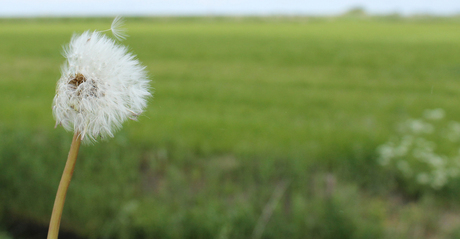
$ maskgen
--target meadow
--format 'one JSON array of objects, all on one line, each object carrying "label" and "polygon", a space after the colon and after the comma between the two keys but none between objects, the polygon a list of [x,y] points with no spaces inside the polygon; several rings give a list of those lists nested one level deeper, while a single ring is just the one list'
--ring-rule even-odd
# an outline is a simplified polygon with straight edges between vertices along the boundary
[{"label": "meadow", "polygon": [[[460,19],[331,18],[127,18],[129,39],[123,41],[147,68],[155,94],[138,122],[127,122],[113,139],[82,146],[62,217],[61,231],[76,238],[436,238],[460,238],[460,178],[441,189],[410,189],[396,170],[382,167],[378,162],[377,148],[394,135],[398,123],[410,117],[419,117],[427,109],[443,108],[449,120],[460,120]],[[54,129],[51,105],[62,62],[62,46],[68,42],[73,33],[110,28],[111,18],[78,19],[0,19],[0,233],[0,238],[44,238],[54,198],[72,137],[61,127]],[[457,152],[459,144],[442,149]]]}]

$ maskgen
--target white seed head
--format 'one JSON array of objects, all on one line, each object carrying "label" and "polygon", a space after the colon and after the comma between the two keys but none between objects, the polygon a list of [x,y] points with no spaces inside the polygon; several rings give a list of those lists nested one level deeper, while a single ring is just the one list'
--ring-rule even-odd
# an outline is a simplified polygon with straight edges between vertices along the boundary
[{"label": "white seed head", "polygon": [[136,120],[146,106],[147,98],[151,96],[149,89],[149,81],[145,69],[135,57],[136,56],[128,52],[126,47],[117,44],[111,39],[97,31],[91,32],[87,31],[80,35],[74,35],[68,45],[64,47],[64,56],[66,60],[61,68],[61,78],[57,81],[56,92],[53,102],[53,113],[57,125],[62,125],[66,130],[80,133],[84,142],[96,141],[99,136],[103,138],[108,136],[113,137],[113,133],[120,128],[127,118]]}]

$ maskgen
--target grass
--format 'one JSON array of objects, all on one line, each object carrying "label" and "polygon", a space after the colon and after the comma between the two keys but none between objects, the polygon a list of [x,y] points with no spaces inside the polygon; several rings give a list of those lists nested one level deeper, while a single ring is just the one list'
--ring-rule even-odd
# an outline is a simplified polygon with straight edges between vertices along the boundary
[{"label": "grass", "polygon": [[[172,18],[134,19],[127,20],[129,37],[125,42],[146,66],[151,75],[155,96],[140,122],[127,122],[114,139],[91,146],[82,147],[64,211],[62,228],[86,237],[145,238],[250,238],[261,214],[279,183],[289,182],[289,186],[269,220],[262,238],[368,238],[429,238],[433,235],[447,238],[454,235],[460,219],[454,192],[458,187],[443,193],[429,193],[416,198],[407,198],[399,188],[397,178],[377,166],[375,148],[390,137],[396,123],[410,115],[418,116],[427,108],[444,108],[451,119],[458,120],[460,113],[457,101],[460,81],[460,24],[454,20],[423,21],[367,19],[246,19]],[[92,29],[104,30],[110,26],[110,19],[20,19],[0,21],[0,172],[0,206],[6,227],[10,227],[9,217],[23,218],[46,226],[71,138],[62,128],[54,129],[51,106],[56,81],[60,76],[61,46],[68,42],[72,33]],[[453,223],[440,223],[445,216]]]}]

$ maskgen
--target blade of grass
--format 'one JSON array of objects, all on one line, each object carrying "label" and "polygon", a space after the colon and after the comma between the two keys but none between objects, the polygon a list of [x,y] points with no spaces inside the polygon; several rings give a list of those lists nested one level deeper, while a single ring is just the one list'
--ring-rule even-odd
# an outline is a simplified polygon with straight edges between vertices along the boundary
[{"label": "blade of grass", "polygon": [[271,217],[273,212],[281,199],[290,182],[286,181],[282,181],[284,182],[279,183],[275,189],[269,201],[266,205],[254,229],[252,236],[253,239],[260,239],[262,236],[266,226]]}]

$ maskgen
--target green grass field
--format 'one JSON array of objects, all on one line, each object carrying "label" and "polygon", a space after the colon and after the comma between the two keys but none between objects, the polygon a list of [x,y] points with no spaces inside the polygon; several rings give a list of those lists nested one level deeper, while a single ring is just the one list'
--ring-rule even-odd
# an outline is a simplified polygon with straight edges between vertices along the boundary
[{"label": "green grass field", "polygon": [[[460,88],[460,21],[456,19],[413,20],[409,19],[290,18],[152,18],[127,18],[128,37],[126,43],[149,70],[155,94],[140,122],[127,122],[114,139],[82,147],[65,206],[61,228],[84,238],[460,238],[460,180],[441,190],[407,191],[394,171],[383,169],[377,162],[376,148],[394,134],[397,123],[409,117],[419,117],[425,109],[443,108],[449,120],[460,120],[459,94]],[[111,19],[1,19],[0,27],[0,221],[6,238],[22,238],[27,233],[11,229],[26,222],[46,229],[58,184],[72,136],[61,127],[54,129],[51,105],[63,58],[60,52],[74,32],[109,29]],[[270,217],[265,215],[272,205]]]}]

